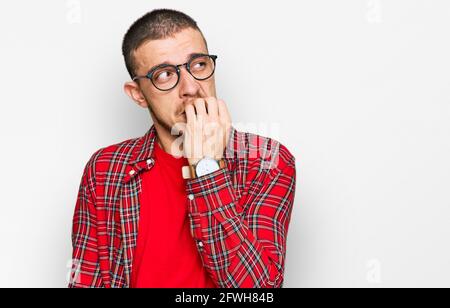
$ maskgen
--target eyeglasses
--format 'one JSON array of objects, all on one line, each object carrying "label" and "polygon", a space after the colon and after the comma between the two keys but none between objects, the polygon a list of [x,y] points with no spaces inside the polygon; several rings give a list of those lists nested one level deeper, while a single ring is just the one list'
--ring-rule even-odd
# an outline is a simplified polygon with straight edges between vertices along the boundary
[{"label": "eyeglasses", "polygon": [[148,78],[157,89],[163,91],[169,91],[176,87],[179,82],[180,76],[180,67],[185,66],[187,71],[197,80],[202,81],[208,79],[215,73],[217,55],[197,54],[192,56],[188,62],[180,65],[164,64],[159,65],[151,69],[146,76],[136,76],[131,80],[135,81],[142,78]]}]

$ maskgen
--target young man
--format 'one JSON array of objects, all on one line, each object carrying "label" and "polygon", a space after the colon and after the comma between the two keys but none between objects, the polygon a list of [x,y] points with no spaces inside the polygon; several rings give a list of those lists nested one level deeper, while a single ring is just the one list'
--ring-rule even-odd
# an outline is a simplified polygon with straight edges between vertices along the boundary
[{"label": "young man", "polygon": [[70,287],[275,287],[282,287],[286,252],[286,241],[295,191],[295,159],[287,149],[275,140],[235,130],[231,124],[231,118],[224,101],[216,98],[214,72],[218,56],[209,54],[206,41],[194,20],[181,12],[163,9],[150,12],[135,22],[126,33],[123,43],[123,53],[132,81],[126,83],[124,89],[133,101],[149,111],[154,124],[143,137],[124,141],[101,149],[94,153],[84,169],[73,219],[73,266]]}]

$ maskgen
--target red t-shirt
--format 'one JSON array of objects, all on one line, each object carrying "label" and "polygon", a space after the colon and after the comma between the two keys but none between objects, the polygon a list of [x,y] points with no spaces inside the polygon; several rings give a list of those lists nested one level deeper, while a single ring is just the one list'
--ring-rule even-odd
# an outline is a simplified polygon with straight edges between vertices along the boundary
[{"label": "red t-shirt", "polygon": [[163,150],[155,139],[155,164],[149,171],[142,174],[142,192],[140,196],[140,213],[137,246],[135,251],[131,283],[132,288],[195,288],[216,287],[203,266],[196,244],[190,232],[190,223],[188,215],[188,206],[185,181],[182,177],[181,167],[189,163],[185,157],[176,158]]}]

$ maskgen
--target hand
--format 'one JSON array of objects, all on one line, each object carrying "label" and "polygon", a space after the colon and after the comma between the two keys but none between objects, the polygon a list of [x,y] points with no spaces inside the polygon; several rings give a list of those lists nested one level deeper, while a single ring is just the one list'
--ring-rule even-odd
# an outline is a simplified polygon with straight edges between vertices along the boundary
[{"label": "hand", "polygon": [[195,165],[198,161],[204,157],[210,157],[218,160],[222,158],[223,154],[228,142],[231,125],[231,117],[224,101],[213,97],[199,98],[192,101],[186,105],[185,110],[187,121],[186,127],[183,133],[184,138],[183,143],[184,156],[188,159],[190,165]]}]

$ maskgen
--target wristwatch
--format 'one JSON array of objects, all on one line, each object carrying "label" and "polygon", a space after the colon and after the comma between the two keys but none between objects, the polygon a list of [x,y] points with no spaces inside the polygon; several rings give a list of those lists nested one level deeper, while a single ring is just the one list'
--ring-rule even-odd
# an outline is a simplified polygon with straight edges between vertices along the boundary
[{"label": "wristwatch", "polygon": [[204,157],[194,165],[184,166],[183,165],[182,170],[183,178],[186,179],[195,178],[212,173],[220,169],[225,167],[225,161],[222,159],[218,160],[208,157]]}]

